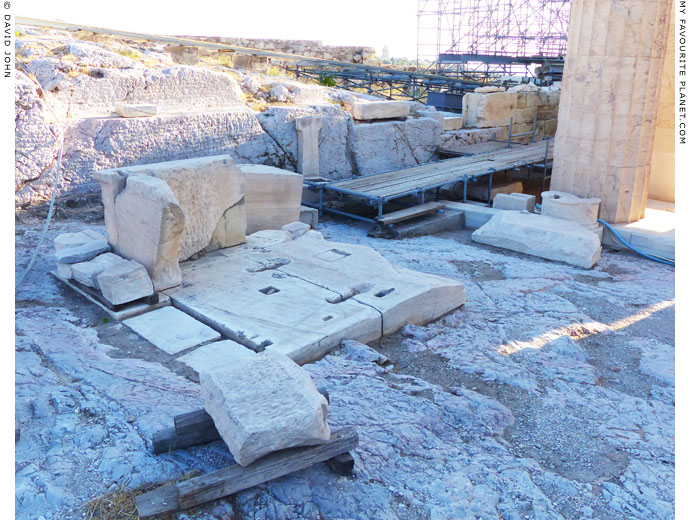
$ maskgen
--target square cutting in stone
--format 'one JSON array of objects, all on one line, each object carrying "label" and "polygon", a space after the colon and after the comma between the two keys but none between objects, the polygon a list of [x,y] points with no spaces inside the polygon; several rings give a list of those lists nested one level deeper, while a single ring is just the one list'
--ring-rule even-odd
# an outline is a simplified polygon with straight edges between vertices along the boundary
[{"label": "square cutting in stone", "polygon": [[166,307],[124,321],[123,323],[139,335],[150,342],[158,348],[172,355],[205,342],[218,339],[222,336],[219,333],[174,307]]}]

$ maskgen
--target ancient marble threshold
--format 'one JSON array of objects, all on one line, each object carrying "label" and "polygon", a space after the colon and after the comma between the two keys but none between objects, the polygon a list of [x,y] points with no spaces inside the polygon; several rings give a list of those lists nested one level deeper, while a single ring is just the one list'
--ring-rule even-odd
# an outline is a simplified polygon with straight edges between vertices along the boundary
[{"label": "ancient marble threshold", "polygon": [[315,231],[295,239],[287,231],[262,231],[248,237],[247,244],[216,251],[199,260],[181,263],[183,285],[165,291],[173,305],[229,339],[255,351],[272,350],[287,355],[300,365],[317,359],[339,346],[342,340],[351,339],[366,343],[397,330],[408,323],[425,324],[465,304],[465,290],[461,282],[393,266],[370,247],[326,241]]}]

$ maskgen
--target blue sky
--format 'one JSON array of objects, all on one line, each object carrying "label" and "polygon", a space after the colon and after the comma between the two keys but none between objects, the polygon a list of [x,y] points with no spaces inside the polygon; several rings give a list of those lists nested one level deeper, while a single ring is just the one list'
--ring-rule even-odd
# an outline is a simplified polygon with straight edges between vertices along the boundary
[{"label": "blue sky", "polygon": [[204,0],[187,1],[175,0],[164,1],[126,0],[105,3],[80,0],[28,0],[19,4],[15,15],[64,21],[147,33],[230,36],[265,38],[322,40],[325,44],[374,46],[379,56],[384,45],[388,45],[391,56],[415,58],[416,54],[416,25],[417,0],[349,0],[338,2],[323,0],[262,0],[248,1],[227,0],[223,2]]}]

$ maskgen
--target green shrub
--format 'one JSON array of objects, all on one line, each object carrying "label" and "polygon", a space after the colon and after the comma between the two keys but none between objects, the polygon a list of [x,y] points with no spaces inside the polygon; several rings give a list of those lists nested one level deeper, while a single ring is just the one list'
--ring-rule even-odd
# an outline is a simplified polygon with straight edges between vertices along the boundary
[{"label": "green shrub", "polygon": [[335,77],[331,75],[325,75],[320,78],[319,83],[322,86],[331,87],[335,87],[337,84]]}]

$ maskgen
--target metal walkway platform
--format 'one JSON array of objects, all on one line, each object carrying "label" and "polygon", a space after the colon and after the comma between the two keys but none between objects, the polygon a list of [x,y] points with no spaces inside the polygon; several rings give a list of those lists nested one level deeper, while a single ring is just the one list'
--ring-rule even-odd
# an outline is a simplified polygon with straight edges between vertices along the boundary
[{"label": "metal walkway platform", "polygon": [[[544,141],[502,149],[486,153],[460,157],[398,170],[333,182],[314,181],[304,180],[305,185],[310,189],[319,193],[319,202],[310,206],[318,208],[320,212],[330,212],[373,223],[381,223],[384,218],[384,205],[398,199],[410,196],[416,197],[418,204],[424,204],[427,192],[436,191],[443,186],[451,185],[459,182],[463,183],[463,202],[466,202],[467,184],[484,176],[489,176],[488,195],[487,201],[491,201],[491,174],[528,166],[545,168],[553,157],[553,147],[551,139]],[[324,202],[324,193],[335,194],[358,201],[377,208],[377,217],[373,219],[329,207]]]}]

